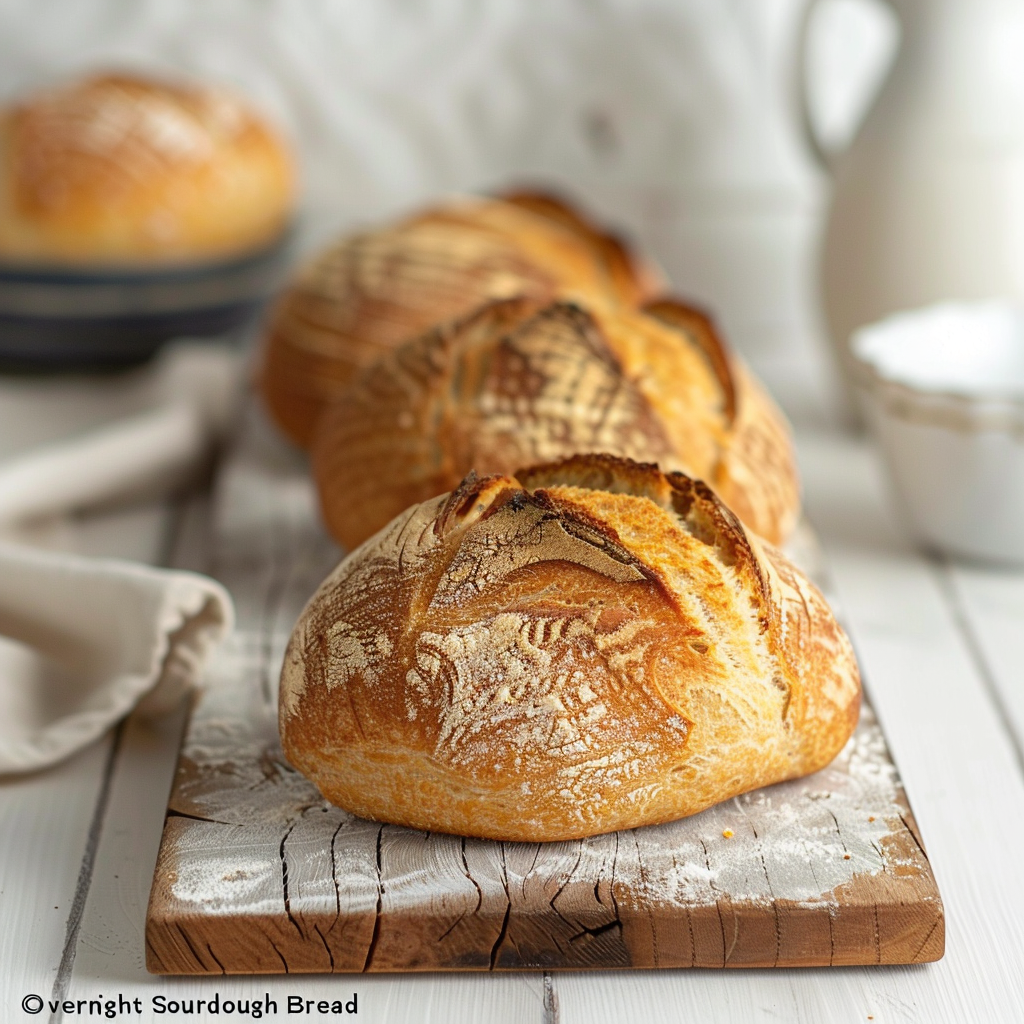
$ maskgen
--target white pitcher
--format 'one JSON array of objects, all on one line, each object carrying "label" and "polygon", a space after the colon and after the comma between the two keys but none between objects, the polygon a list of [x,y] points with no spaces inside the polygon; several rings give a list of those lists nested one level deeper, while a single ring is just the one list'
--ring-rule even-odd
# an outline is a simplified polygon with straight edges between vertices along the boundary
[{"label": "white pitcher", "polygon": [[[849,382],[848,342],[852,330],[889,313],[942,300],[1005,296],[1024,301],[1024,0],[891,0],[902,29],[896,61],[852,144],[839,157],[826,157],[835,184],[823,236],[821,267],[824,307],[830,334]],[[811,131],[812,148],[821,153]]]}]

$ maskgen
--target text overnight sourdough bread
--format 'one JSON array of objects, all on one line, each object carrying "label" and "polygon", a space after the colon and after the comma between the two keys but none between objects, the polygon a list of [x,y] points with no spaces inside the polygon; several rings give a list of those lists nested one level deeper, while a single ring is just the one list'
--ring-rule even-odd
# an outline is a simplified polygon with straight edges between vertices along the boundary
[{"label": "text overnight sourdough bread", "polygon": [[341,544],[350,550],[412,504],[454,489],[471,468],[482,474],[508,474],[523,466],[592,451],[652,462],[706,480],[746,525],[775,544],[786,541],[799,515],[799,487],[788,423],[752,375],[725,347],[707,316],[679,301],[664,299],[638,310],[519,299],[497,301],[396,348],[361,373],[322,416],[312,448],[312,463],[325,523]]},{"label": "text overnight sourdough bread", "polygon": [[276,306],[265,344],[260,384],[265,403],[278,424],[297,444],[308,446],[320,412],[344,390],[359,371],[396,346],[438,324],[468,314],[490,300],[520,296],[548,302],[558,296],[585,297],[592,302],[633,305],[655,296],[664,286],[659,272],[565,203],[540,193],[521,192],[494,199],[462,198],[437,204],[392,224],[344,238],[305,266]]},{"label": "text overnight sourdough bread", "polygon": [[244,100],[225,90],[193,84],[163,82],[133,74],[102,74],[34,93],[0,112],[0,262],[89,266],[191,263],[219,260],[255,251],[273,242],[286,226],[294,203],[295,173],[291,157],[282,139]]},{"label": "text overnight sourdough bread", "polygon": [[412,507],[345,559],[312,597],[295,628],[285,657],[280,690],[280,729],[286,756],[334,803],[360,816],[428,830],[513,841],[563,840],[680,818],[753,788],[813,772],[831,761],[854,730],[860,703],[859,677],[851,646],[816,588],[774,548],[747,531],[706,485],[682,475],[610,456],[585,456],[507,476],[469,477],[453,492]]}]

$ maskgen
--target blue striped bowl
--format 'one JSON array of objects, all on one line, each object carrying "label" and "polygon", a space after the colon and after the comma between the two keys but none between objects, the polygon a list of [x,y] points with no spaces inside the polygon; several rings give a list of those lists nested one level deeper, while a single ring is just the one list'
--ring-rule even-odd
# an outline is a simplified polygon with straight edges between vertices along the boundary
[{"label": "blue striped bowl", "polygon": [[143,269],[0,265],[0,369],[19,371],[53,371],[114,368],[140,362],[150,358],[165,341],[180,336],[202,337],[221,334],[252,319],[282,281],[291,248],[292,232],[288,232],[266,248],[239,258],[214,263]]}]

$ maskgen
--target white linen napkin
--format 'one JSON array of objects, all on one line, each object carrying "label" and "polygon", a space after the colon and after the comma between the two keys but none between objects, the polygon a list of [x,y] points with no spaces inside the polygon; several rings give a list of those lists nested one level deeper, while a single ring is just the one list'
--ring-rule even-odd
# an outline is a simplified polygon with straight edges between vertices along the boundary
[{"label": "white linen napkin", "polygon": [[208,650],[231,629],[234,619],[231,597],[217,581],[192,573],[157,569],[131,562],[52,553],[0,542],[0,773],[31,771],[53,764],[95,740],[136,705],[148,713],[159,713],[175,705],[186,688],[196,685]]},{"label": "white linen napkin", "polygon": [[87,431],[39,445],[0,462],[0,527],[133,495],[168,493],[193,474],[233,423],[239,404],[242,363],[236,351],[206,343],[180,342],[168,347],[147,371],[143,380],[127,385],[139,392],[141,411]]}]

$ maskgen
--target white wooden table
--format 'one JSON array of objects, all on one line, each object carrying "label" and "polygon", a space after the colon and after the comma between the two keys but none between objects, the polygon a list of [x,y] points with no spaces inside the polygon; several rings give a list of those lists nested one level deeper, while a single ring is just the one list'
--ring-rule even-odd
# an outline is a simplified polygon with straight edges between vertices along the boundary
[{"label": "white wooden table", "polygon": [[[866,443],[837,435],[809,432],[798,437],[808,513],[822,541],[826,561],[876,709],[903,777],[942,891],[947,915],[947,953],[939,964],[912,968],[469,975],[372,976],[185,979],[149,976],[143,965],[144,915],[184,713],[151,727],[133,719],[70,762],[28,778],[0,778],[0,1021],[103,1019],[83,1000],[126,1000],[115,1020],[251,1021],[252,1013],[160,1013],[158,1008],[192,1000],[274,1000],[278,1009],[263,1020],[337,1020],[331,1013],[288,1013],[288,999],[357,1002],[358,1018],[374,1022],[590,1024],[693,1022],[989,1022],[1024,1021],[1024,874],[1019,868],[1024,837],[1024,575],[968,568],[922,557],[903,539],[890,508],[879,466]],[[31,540],[52,546],[161,561],[194,551],[203,518],[202,501],[146,506],[51,523],[35,530]],[[110,415],[120,402],[131,408],[130,388],[112,385],[26,384],[0,383],[0,455]],[[26,1014],[21,1001],[28,996],[73,1001],[75,1012]]]}]

